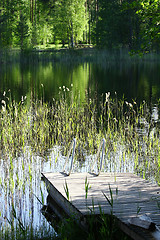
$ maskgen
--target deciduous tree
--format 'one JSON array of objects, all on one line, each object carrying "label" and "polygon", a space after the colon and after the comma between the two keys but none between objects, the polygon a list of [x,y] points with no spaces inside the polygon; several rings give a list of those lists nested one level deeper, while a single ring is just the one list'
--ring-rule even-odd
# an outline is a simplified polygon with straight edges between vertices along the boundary
[{"label": "deciduous tree", "polygon": [[141,29],[142,43],[141,47],[145,50],[159,50],[160,48],[160,1],[158,0],[140,0],[139,3],[140,3],[140,7],[137,13],[140,16],[141,20]]},{"label": "deciduous tree", "polygon": [[53,18],[54,19],[53,23],[54,27],[55,37],[63,42],[65,42],[67,39],[70,46],[73,47],[74,45],[77,41],[82,39],[83,35],[83,31],[85,31],[86,23],[87,25],[87,20],[85,12],[85,0],[57,0],[55,3],[54,7]]}]

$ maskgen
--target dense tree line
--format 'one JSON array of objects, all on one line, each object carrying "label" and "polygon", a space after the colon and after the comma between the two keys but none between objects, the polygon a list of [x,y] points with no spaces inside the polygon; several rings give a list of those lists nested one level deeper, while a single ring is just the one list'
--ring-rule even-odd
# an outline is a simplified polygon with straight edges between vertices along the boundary
[{"label": "dense tree line", "polygon": [[105,48],[115,48],[126,47],[131,50],[144,51],[156,51],[160,49],[160,0],[0,0],[0,47],[15,47],[20,46],[22,50],[31,47],[41,44],[45,45],[49,43],[61,43],[63,47],[66,43],[68,46],[73,47],[79,43],[84,43],[93,44],[98,47]]}]

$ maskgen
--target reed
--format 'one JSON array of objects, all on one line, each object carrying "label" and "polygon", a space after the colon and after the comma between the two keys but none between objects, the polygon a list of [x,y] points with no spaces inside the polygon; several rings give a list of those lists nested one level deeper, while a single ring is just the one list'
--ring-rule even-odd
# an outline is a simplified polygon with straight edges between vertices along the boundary
[{"label": "reed", "polygon": [[89,48],[79,49],[58,49],[54,48],[46,49],[26,49],[26,50],[22,52],[18,49],[9,49],[3,48],[5,49],[0,49],[0,61],[1,65],[11,63],[9,64],[20,62],[26,64],[26,63],[30,63],[39,64],[39,62],[51,62],[49,61],[58,62],[62,62],[66,64],[69,62],[73,64],[73,63],[78,62],[84,62],[88,61],[95,62],[99,63],[105,66],[107,62],[108,63],[115,63],[115,62],[119,63],[125,61],[132,63],[135,62],[149,62],[160,61],[160,59],[159,54],[152,53],[144,54],[135,54],[137,53],[132,54],[127,50],[129,49],[114,49],[110,50],[104,49]]},{"label": "reed", "polygon": [[[10,159],[10,168],[13,169],[12,157],[17,156],[27,148],[31,151],[39,154],[43,156],[52,146],[57,145],[61,146],[63,154],[66,155],[70,143],[75,136],[78,146],[76,151],[77,159],[83,159],[84,153],[88,155],[92,155],[96,153],[99,144],[102,138],[106,137],[106,161],[117,156],[121,151],[120,163],[125,162],[126,164],[132,157],[135,164],[135,171],[138,163],[145,164],[145,168],[153,168],[155,164],[159,167],[159,150],[158,123],[154,122],[149,114],[149,106],[144,102],[138,106],[135,101],[129,103],[124,100],[111,99],[106,93],[106,97],[98,106],[94,100],[88,99],[83,103],[80,103],[79,99],[73,98],[71,91],[66,93],[64,87],[61,93],[61,98],[49,104],[39,101],[27,103],[22,102],[18,103],[12,102],[7,104],[7,99],[2,100],[2,108],[0,113],[1,121],[0,125],[1,129],[0,135],[1,143],[1,151],[8,156],[12,156]],[[141,160],[143,156],[143,162]]]},{"label": "reed", "polygon": [[51,230],[50,228],[51,232],[47,230],[46,232],[43,227],[43,229],[38,229],[34,230],[29,227],[29,226],[22,230],[22,228],[18,226],[17,226],[14,228],[6,227],[1,229],[0,234],[0,239],[5,240],[25,240],[23,239],[30,240],[45,240],[49,239],[53,240],[60,239],[55,235],[57,234],[53,234],[52,229]]},{"label": "reed", "polygon": [[[0,186],[1,186],[0,199],[2,206],[0,206],[0,222],[3,218],[3,223],[1,227],[8,229],[7,224],[12,222],[12,228],[16,230],[16,226],[24,228],[29,225],[31,230],[37,229],[37,224],[39,227],[44,226],[44,230],[50,228],[45,221],[39,217],[39,222],[35,223],[37,215],[41,208],[40,202],[44,202],[44,198],[42,192],[46,195],[46,190],[40,180],[41,174],[48,162],[50,170],[62,170],[62,166],[70,144],[73,138],[77,138],[77,146],[75,154],[75,171],[81,171],[81,169],[86,163],[91,164],[94,158],[102,138],[105,137],[106,141],[106,147],[103,167],[103,171],[114,172],[133,172],[147,179],[160,183],[159,175],[160,165],[160,151],[159,126],[149,113],[149,106],[145,101],[139,105],[134,101],[128,103],[124,98],[119,100],[115,97],[113,100],[108,92],[102,99],[98,105],[96,99],[91,100],[87,94],[85,102],[81,103],[79,97],[73,95],[72,91],[64,86],[60,90],[60,97],[51,103],[45,103],[43,99],[33,102],[23,97],[21,101],[17,103],[4,93],[4,98],[1,104],[0,115]],[[86,197],[89,186],[86,179]],[[7,229],[0,234],[9,234]],[[159,102],[154,106],[158,108]],[[97,168],[100,166],[98,162]],[[13,216],[13,208],[15,213]],[[33,235],[36,234],[36,230]]]},{"label": "reed", "polygon": [[[60,238],[63,239],[70,239],[70,240],[74,239],[95,240],[103,240],[108,239],[113,240],[117,239],[124,240],[129,240],[130,238],[124,233],[120,230],[118,226],[117,221],[113,214],[113,207],[114,203],[113,198],[113,193],[111,188],[109,184],[110,197],[105,195],[107,194],[103,193],[103,194],[106,200],[106,205],[109,204],[111,208],[111,212],[108,215],[103,213],[101,206],[99,206],[100,215],[95,215],[94,208],[94,198],[92,201],[92,207],[88,207],[87,204],[87,196],[89,188],[89,183],[86,177],[84,186],[86,195],[85,193],[86,206],[90,212],[90,214],[86,216],[86,228],[81,227],[73,214],[73,216],[66,219],[62,222],[60,224],[58,227],[58,233]],[[118,193],[118,189],[116,189],[116,196]]]}]

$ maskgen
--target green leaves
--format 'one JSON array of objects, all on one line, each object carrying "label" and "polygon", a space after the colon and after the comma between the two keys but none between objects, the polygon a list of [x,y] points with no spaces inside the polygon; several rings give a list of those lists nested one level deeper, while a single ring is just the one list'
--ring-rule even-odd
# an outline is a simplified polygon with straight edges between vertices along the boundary
[{"label": "green leaves", "polygon": [[159,0],[134,0],[130,1],[108,0],[57,0],[53,1],[49,0],[22,0],[9,0],[0,2],[0,47],[5,46],[18,46],[23,50],[29,47],[33,47],[37,45],[45,45],[54,41],[55,44],[62,43],[63,48],[67,42],[69,47],[73,47],[80,41],[88,43],[95,43],[98,47],[119,48],[128,46],[132,50],[143,51],[158,50],[160,47],[160,13],[160,7]]},{"label": "green leaves", "polygon": [[54,30],[56,34],[57,39],[66,42],[66,41],[73,46],[75,42],[76,41],[81,40],[83,35],[83,30],[84,32],[87,23],[87,19],[85,11],[85,0],[57,0],[55,3],[54,7],[53,20],[54,26]]},{"label": "green leaves", "polygon": [[85,179],[85,198],[87,199],[89,187],[89,182],[87,180],[87,176]]},{"label": "green leaves", "polygon": [[69,191],[68,186],[66,180],[65,181],[64,189],[68,202],[69,200]]},{"label": "green leaves", "polygon": [[112,191],[110,185],[109,183],[109,186],[110,198],[109,200],[109,196],[108,198],[104,192],[102,192],[107,201],[111,207],[112,209],[113,207],[113,196]]},{"label": "green leaves", "polygon": [[155,49],[156,50],[160,48],[160,27],[159,29],[160,21],[160,13],[159,15],[160,9],[160,5],[157,3],[159,2],[158,0],[154,0],[152,1],[148,0],[144,1],[140,0],[140,7],[136,12],[136,14],[140,17],[141,21],[141,32],[142,42],[141,46],[143,50],[151,50]]}]

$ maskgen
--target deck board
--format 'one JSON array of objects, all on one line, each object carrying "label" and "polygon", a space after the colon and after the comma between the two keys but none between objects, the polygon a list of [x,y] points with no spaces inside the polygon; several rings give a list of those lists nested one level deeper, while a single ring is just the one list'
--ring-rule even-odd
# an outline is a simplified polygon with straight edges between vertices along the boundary
[{"label": "deck board", "polygon": [[[94,210],[94,214],[100,214],[100,205],[104,214],[110,214],[111,210],[111,207],[104,196],[104,194],[110,199],[110,194],[109,185],[112,191],[113,201],[113,213],[121,222],[127,223],[128,219],[132,217],[136,217],[138,214],[141,215],[147,214],[155,223],[160,228],[160,208],[158,207],[158,203],[160,207],[160,187],[145,180],[133,174],[129,173],[101,173],[99,177],[92,174],[86,173],[73,173],[69,176],[59,173],[53,173],[43,173],[42,174],[50,195],[68,215],[76,214],[80,219],[83,216],[89,215]],[[69,200],[68,202],[64,187],[66,182],[69,190]],[[88,192],[86,200],[85,183],[86,176],[89,187]],[[118,194],[116,193],[116,189],[118,190]]]}]

